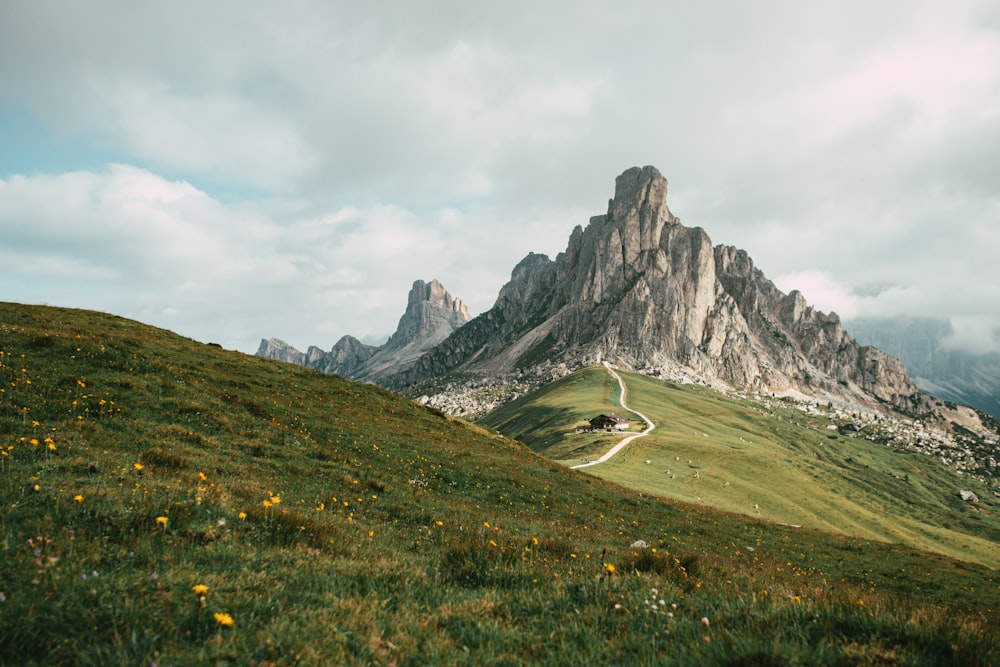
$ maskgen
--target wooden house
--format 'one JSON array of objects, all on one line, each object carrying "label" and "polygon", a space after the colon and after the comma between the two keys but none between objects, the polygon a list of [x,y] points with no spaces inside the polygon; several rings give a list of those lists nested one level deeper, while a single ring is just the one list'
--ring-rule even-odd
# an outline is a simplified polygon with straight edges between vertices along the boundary
[{"label": "wooden house", "polygon": [[621,430],[625,430],[629,428],[630,424],[629,420],[613,413],[603,413],[590,420],[590,425],[593,430],[610,430],[614,429]]}]

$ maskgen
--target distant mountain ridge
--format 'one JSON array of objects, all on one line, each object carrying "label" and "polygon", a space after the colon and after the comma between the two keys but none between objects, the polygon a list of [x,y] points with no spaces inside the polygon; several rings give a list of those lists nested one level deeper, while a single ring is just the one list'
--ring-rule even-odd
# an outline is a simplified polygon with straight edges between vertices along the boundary
[{"label": "distant mountain ridge", "polygon": [[368,345],[349,335],[342,336],[328,352],[311,345],[305,354],[277,338],[263,339],[256,354],[262,357],[298,364],[352,379],[377,382],[381,379],[407,368],[428,350],[445,340],[451,333],[471,319],[464,301],[453,296],[435,279],[427,283],[420,279],[414,282],[409,293],[406,310],[400,319],[395,332],[382,347]]},{"label": "distant mountain ridge", "polygon": [[493,307],[427,352],[410,368],[387,378],[387,386],[403,389],[458,372],[474,377],[510,373],[542,361],[576,366],[607,359],[643,373],[673,377],[679,374],[755,391],[805,394],[918,414],[928,411],[930,402],[907,375],[902,363],[874,348],[860,345],[844,331],[838,316],[813,310],[797,290],[785,295],[756,267],[746,252],[727,245],[713,246],[704,229],[684,226],[667,206],[667,180],[653,167],[631,168],[616,178],[615,191],[606,214],[593,217],[587,227],[576,226],[565,250],[554,259],[531,253],[516,266]]},{"label": "distant mountain ridge", "polygon": [[1000,353],[995,352],[978,354],[950,347],[947,342],[954,332],[948,319],[897,316],[881,318],[875,317],[857,318],[845,323],[845,327],[860,341],[878,348],[900,359],[913,379],[922,391],[951,402],[968,405],[987,413],[1000,421]]},{"label": "distant mountain ridge", "polygon": [[313,347],[303,354],[276,339],[262,341],[258,355],[300,363],[355,379],[370,381],[460,415],[478,415],[571,370],[608,360],[623,368],[656,377],[827,402],[958,425],[978,431],[989,430],[975,410],[945,405],[921,391],[898,359],[855,340],[845,331],[838,314],[815,311],[797,290],[784,294],[758,269],[745,251],[726,245],[713,245],[704,229],[685,226],[667,207],[667,181],[656,168],[630,168],[617,177],[607,211],[571,231],[566,250],[553,259],[531,252],[515,266],[492,308],[471,320],[461,300],[452,299],[438,282],[415,282],[397,331],[383,347],[372,347],[346,335],[328,353]]}]

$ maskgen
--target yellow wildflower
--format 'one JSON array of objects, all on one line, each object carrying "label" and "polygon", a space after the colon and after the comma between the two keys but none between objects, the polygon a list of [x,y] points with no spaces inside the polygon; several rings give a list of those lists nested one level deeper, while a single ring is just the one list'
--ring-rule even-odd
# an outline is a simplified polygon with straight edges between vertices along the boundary
[{"label": "yellow wildflower", "polygon": [[74,496],[73,500],[79,503],[82,503],[84,499],[83,495],[78,494]]},{"label": "yellow wildflower", "polygon": [[208,585],[202,584],[197,584],[192,587],[192,591],[198,596],[202,596],[206,595],[209,589]]},{"label": "yellow wildflower", "polygon": [[216,612],[214,615],[215,620],[222,626],[227,627],[231,627],[234,625],[234,621],[231,615],[227,613]]},{"label": "yellow wildflower", "polygon": [[140,471],[144,469],[144,465],[140,463],[134,463],[133,465],[135,470]]},{"label": "yellow wildflower", "polygon": [[616,570],[615,566],[610,563],[604,563],[603,566],[607,575],[611,575],[615,574]]},{"label": "yellow wildflower", "polygon": [[203,472],[199,472],[198,475],[199,479],[203,481],[207,481],[207,477],[206,476]]},{"label": "yellow wildflower", "polygon": [[155,521],[159,525],[166,526],[168,522],[168,518],[165,516],[158,516]]},{"label": "yellow wildflower", "polygon": [[238,516],[238,519],[242,521],[246,519],[247,518],[247,514],[246,513],[241,511]]}]

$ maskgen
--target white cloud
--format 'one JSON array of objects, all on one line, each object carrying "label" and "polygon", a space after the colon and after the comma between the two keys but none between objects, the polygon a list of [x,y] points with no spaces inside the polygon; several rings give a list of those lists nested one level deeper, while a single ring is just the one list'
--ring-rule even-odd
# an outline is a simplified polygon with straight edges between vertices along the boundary
[{"label": "white cloud", "polygon": [[[688,225],[704,227],[715,242],[745,247],[764,272],[801,291],[819,308],[841,313],[974,317],[1000,301],[998,248],[1000,107],[1000,37],[994,4],[976,0],[817,4],[626,3],[612,11],[595,4],[566,2],[483,4],[445,1],[383,6],[335,1],[277,5],[228,2],[95,3],[0,3],[0,61],[17,65],[0,69],[0,112],[28,115],[43,134],[0,156],[0,217],[6,298],[88,305],[138,317],[142,312],[198,338],[239,341],[278,334],[296,345],[330,344],[342,333],[376,336],[393,329],[412,279],[436,277],[475,310],[487,309],[515,263],[529,251],[557,253],[574,227],[603,212],[617,174],[632,165],[655,164],[670,180],[671,209]],[[862,297],[857,287],[871,284],[898,286]],[[104,168],[108,154],[123,165]]]},{"label": "white cloud", "polygon": [[802,271],[776,276],[773,281],[777,287],[786,293],[796,290],[801,292],[808,303],[819,310],[826,312],[835,312],[843,319],[849,319],[856,316],[859,310],[858,298],[829,274],[821,271]]},{"label": "white cloud", "polygon": [[255,100],[228,92],[209,92],[196,95],[183,93],[161,83],[116,80],[94,82],[93,98],[103,111],[100,132],[121,143],[121,148],[149,163],[170,171],[178,171],[221,182],[281,191],[286,190],[313,167],[317,159],[291,119],[278,117],[273,109]]}]

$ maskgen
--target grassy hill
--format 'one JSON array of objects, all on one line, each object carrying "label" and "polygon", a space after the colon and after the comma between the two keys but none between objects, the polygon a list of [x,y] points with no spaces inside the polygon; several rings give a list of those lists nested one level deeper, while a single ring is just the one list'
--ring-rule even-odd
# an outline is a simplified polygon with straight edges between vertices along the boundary
[{"label": "grassy hill", "polygon": [[990,568],[912,549],[783,526],[686,503],[652,498],[551,462],[519,444],[371,386],[198,343],[142,324],[91,312],[0,303],[0,663],[21,665],[334,664],[919,664],[995,664],[999,659],[1000,577]]},{"label": "grassy hill", "polygon": [[[807,413],[777,401],[766,404],[726,397],[704,387],[676,384],[622,372],[629,389],[628,403],[655,422],[655,431],[635,441],[609,462],[586,468],[587,473],[648,493],[780,522],[888,542],[897,542],[1000,568],[1000,506],[987,488],[967,476],[961,476],[932,457],[900,451],[856,437],[846,437],[826,427],[837,422],[815,411]],[[570,464],[597,457],[621,436],[574,432],[573,426],[602,411],[619,408],[617,383],[603,368],[593,367],[574,373],[534,394],[506,405],[485,418],[482,422],[550,457]],[[975,490],[981,500],[975,507],[961,500],[959,489]]]}]

